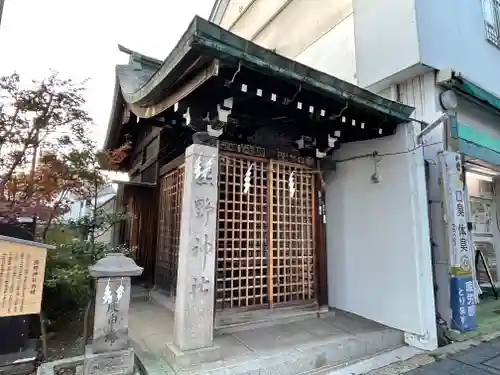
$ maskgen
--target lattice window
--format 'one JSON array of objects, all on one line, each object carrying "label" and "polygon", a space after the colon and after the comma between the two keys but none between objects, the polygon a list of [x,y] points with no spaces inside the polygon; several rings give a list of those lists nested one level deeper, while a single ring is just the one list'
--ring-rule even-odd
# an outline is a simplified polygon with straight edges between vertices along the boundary
[{"label": "lattice window", "polygon": [[[268,166],[267,162],[256,162],[246,159],[239,159],[227,156],[221,156],[219,171],[219,207],[217,265],[217,281],[216,304],[218,309],[241,307],[260,306],[268,304],[267,253],[267,180]],[[245,176],[251,165],[250,184],[247,194],[244,191]]]},{"label": "lattice window", "polygon": [[[299,302],[312,302],[315,298],[315,276],[314,187],[314,174],[308,167],[275,162],[270,163],[264,160],[223,155],[220,159],[219,176],[219,192],[216,309],[260,307],[269,307],[294,301]],[[294,189],[292,197],[290,190],[290,183]]]},{"label": "lattice window", "polygon": [[500,48],[500,0],[482,0],[483,12],[485,26],[486,36],[487,40],[488,40]]},{"label": "lattice window", "polygon": [[182,202],[182,198],[184,179],[184,166],[179,167],[162,178],[160,196],[158,232],[157,261],[155,277],[155,283],[163,289],[170,295],[175,296],[177,280],[177,275],[180,233]]},{"label": "lattice window", "polygon": [[314,205],[314,175],[308,168],[284,163],[272,163],[273,172],[272,191],[273,196],[272,229],[271,236],[273,265],[272,272],[272,304],[278,304],[294,301],[312,301],[315,297],[315,269],[314,264],[315,260]]}]

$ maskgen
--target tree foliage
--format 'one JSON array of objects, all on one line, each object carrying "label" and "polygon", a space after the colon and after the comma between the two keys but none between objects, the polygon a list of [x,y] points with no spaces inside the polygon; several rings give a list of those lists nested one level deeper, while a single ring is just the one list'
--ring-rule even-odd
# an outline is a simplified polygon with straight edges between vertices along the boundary
[{"label": "tree foliage", "polygon": [[117,149],[96,153],[97,147],[90,137],[92,120],[85,109],[84,82],[75,82],[70,79],[63,79],[53,71],[48,77],[41,81],[33,81],[31,85],[23,86],[19,74],[14,74],[0,78],[0,219],[11,220],[21,216],[30,216],[49,223],[52,219],[68,210],[71,199],[88,197],[95,188],[103,185],[105,181],[101,172],[96,172],[97,168],[113,169],[126,158],[131,147],[129,141]]},{"label": "tree foliage", "polygon": [[[42,242],[51,242],[55,239],[56,249],[48,252],[43,307],[53,317],[65,310],[80,306],[88,302],[93,293],[93,284],[87,268],[108,252],[129,253],[133,250],[124,245],[114,246],[108,242],[100,242],[100,235],[121,221],[128,220],[128,216],[122,213],[108,212],[98,205],[98,194],[109,182],[103,170],[115,169],[126,159],[131,149],[131,143],[127,141],[115,150],[99,151],[91,136],[93,123],[85,108],[85,83],[62,78],[54,71],[49,76],[26,86],[18,74],[0,77],[0,221],[15,221],[20,217],[33,217],[37,223],[37,231]],[[67,221],[62,220],[61,215],[68,211],[72,203],[81,200],[91,202],[91,209],[80,218]],[[63,231],[70,236],[49,236],[51,230]]]},{"label": "tree foliage", "polygon": [[62,304],[67,312],[84,305],[93,297],[94,289],[93,281],[90,276],[88,267],[94,264],[108,253],[113,252],[119,252],[129,255],[135,250],[122,244],[114,245],[104,241],[100,241],[100,237],[118,223],[124,220],[128,220],[130,216],[124,213],[112,213],[98,207],[80,218],[75,219],[58,226],[58,230],[63,230],[71,233],[73,238],[69,241],[56,243],[56,249],[50,252],[47,261],[44,291],[44,309],[50,317],[55,319],[60,313]]}]

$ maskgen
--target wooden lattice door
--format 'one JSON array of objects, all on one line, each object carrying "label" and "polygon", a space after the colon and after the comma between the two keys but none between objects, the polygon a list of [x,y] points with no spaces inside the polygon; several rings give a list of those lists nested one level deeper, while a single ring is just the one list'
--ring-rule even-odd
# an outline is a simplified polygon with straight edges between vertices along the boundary
[{"label": "wooden lattice door", "polygon": [[309,168],[299,165],[276,162],[272,162],[272,180],[270,184],[272,188],[272,213],[270,220],[272,224],[270,232],[272,265],[270,272],[272,287],[272,296],[271,305],[277,306],[293,302],[313,302],[315,297],[315,222],[314,201],[315,197],[314,172]]},{"label": "wooden lattice door", "polygon": [[311,302],[315,300],[314,262],[315,258],[314,209],[314,173],[310,168],[298,165],[232,155],[224,154],[220,157],[219,178],[219,204],[216,305],[218,310],[230,308],[271,308],[295,302]]}]

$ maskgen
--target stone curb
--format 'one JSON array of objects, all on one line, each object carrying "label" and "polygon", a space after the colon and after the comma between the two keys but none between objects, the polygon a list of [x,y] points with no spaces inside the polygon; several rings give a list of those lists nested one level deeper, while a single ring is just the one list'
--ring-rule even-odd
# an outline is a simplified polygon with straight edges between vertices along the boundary
[{"label": "stone curb", "polygon": [[396,362],[378,369],[369,372],[365,375],[389,375],[404,374],[418,368],[435,362],[446,357],[451,354],[455,354],[462,351],[478,345],[484,342],[490,341],[500,337],[500,331],[494,331],[496,332],[481,335],[476,338],[453,343],[451,344],[423,354],[417,355],[407,360]]},{"label": "stone curb", "polygon": [[39,366],[36,373],[38,375],[50,375],[54,374],[59,369],[66,367],[75,366],[83,364],[84,356],[80,354],[80,356],[71,357],[44,363]]}]

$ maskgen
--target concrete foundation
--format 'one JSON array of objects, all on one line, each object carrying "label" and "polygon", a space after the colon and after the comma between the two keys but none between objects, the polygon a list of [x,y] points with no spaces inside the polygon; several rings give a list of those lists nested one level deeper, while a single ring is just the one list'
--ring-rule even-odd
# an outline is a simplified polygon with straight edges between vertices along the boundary
[{"label": "concrete foundation", "polygon": [[266,324],[262,326],[253,325],[247,330],[240,329],[230,333],[218,333],[214,335],[213,347],[200,352],[178,351],[173,345],[173,314],[161,306],[150,301],[134,301],[131,306],[129,325],[132,344],[143,369],[147,374],[184,375],[247,375],[280,374],[295,375],[311,373],[365,358],[402,346],[404,341],[403,333],[344,312],[327,313],[313,317],[308,316],[284,323]]}]

